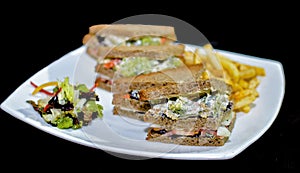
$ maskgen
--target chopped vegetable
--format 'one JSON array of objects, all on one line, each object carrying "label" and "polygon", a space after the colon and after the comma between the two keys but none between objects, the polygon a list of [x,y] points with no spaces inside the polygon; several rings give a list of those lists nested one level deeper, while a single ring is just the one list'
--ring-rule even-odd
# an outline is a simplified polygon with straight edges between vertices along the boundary
[{"label": "chopped vegetable", "polygon": [[[27,100],[27,103],[31,104],[36,112],[37,111],[46,122],[60,129],[70,129],[68,128],[76,129],[80,128],[85,125],[88,125],[93,119],[97,118],[102,118],[103,114],[103,106],[98,103],[99,99],[98,95],[96,94],[94,90],[97,85],[97,83],[90,89],[84,84],[71,85],[69,82],[69,78],[65,77],[64,81],[54,81],[48,82],[38,86],[32,82],[31,83],[35,88],[33,95],[39,92],[44,93],[49,97],[40,99],[36,102],[32,100]],[[52,93],[42,88],[53,86],[53,93]]]}]

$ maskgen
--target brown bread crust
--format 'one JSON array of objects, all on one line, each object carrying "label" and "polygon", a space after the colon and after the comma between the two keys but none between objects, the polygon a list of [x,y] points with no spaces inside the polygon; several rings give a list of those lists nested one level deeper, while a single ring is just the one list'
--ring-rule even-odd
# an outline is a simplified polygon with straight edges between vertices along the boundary
[{"label": "brown bread crust", "polygon": [[86,43],[95,35],[91,34],[88,34],[84,35],[84,36],[82,40],[83,45],[84,44],[88,44]]},{"label": "brown bread crust", "polygon": [[153,134],[152,133],[148,133],[146,140],[154,142],[170,143],[175,144],[181,145],[200,146],[223,146],[226,142],[228,139],[228,137],[219,138],[217,137],[210,138],[208,137],[186,137],[186,136],[174,138],[170,137],[166,137],[158,134],[157,133]]}]

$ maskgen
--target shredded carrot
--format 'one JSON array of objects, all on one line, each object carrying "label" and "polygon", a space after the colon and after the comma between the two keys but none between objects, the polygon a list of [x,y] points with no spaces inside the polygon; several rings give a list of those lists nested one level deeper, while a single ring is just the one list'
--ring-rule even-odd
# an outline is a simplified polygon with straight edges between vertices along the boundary
[{"label": "shredded carrot", "polygon": [[95,83],[92,87],[91,89],[90,87],[90,91],[92,91],[96,88],[97,88],[99,84],[100,83],[96,82]]}]

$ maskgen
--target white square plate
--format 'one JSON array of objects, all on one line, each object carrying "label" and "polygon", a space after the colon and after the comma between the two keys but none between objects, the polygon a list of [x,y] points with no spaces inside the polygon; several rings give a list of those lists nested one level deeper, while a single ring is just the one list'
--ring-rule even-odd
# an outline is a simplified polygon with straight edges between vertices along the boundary
[{"label": "white square plate", "polygon": [[56,80],[61,80],[68,75],[73,83],[86,83],[89,87],[93,85],[96,74],[93,70],[97,62],[85,53],[85,47],[82,46],[57,60],[41,70],[27,80],[20,86],[1,104],[1,108],[8,113],[22,121],[31,125],[41,130],[56,136],[73,142],[105,151],[118,157],[151,158],[183,159],[190,160],[215,160],[228,159],[232,158],[244,150],[264,134],[272,124],[276,117],[279,111],[283,100],[285,89],[285,78],[282,63],[272,60],[219,50],[215,50],[238,62],[263,67],[266,71],[266,76],[261,78],[261,82],[258,88],[260,95],[258,99],[254,102],[256,105],[248,114],[238,113],[235,126],[229,139],[225,145],[220,147],[192,146],[183,146],[170,144],[149,142],[145,140],[146,134],[144,130],[149,124],[126,118],[112,115],[112,97],[111,93],[97,88],[96,91],[100,97],[100,102],[104,107],[104,115],[103,119],[96,119],[89,125],[77,130],[64,130],[53,127],[45,122],[33,108],[25,101],[30,99],[37,100],[40,95],[31,96],[33,88],[30,84],[30,81],[40,84],[46,82]]}]

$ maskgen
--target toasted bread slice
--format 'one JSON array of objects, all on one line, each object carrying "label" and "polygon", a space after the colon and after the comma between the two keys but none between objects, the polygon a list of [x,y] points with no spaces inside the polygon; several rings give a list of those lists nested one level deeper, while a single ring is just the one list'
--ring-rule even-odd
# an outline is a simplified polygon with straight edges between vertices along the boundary
[{"label": "toasted bread slice", "polygon": [[183,66],[175,68],[167,69],[147,74],[143,74],[132,77],[115,79],[112,85],[112,92],[116,93],[120,92],[125,93],[131,90],[139,90],[140,92],[141,100],[148,100],[155,99],[166,96],[183,94],[193,92],[209,89],[209,88],[213,87],[220,90],[231,92],[231,87],[221,79],[206,79],[203,75],[204,68],[202,64],[194,64],[196,65]]},{"label": "toasted bread slice", "polygon": [[116,92],[121,92],[126,93],[126,89],[127,91],[134,90],[139,90],[143,89],[159,87],[176,84],[179,83],[187,83],[196,81],[201,78],[201,77],[203,66],[202,64],[196,64],[198,65],[185,66],[169,69],[162,70],[160,71],[147,74],[143,74],[132,77],[122,78],[115,79],[113,85],[113,90]]},{"label": "toasted bread slice", "polygon": [[133,24],[100,24],[98,25],[94,25],[90,27],[89,28],[89,34],[91,34],[96,35],[94,34],[100,35],[104,37],[108,35],[112,35],[121,37],[134,38],[144,36],[154,36],[163,37],[176,41],[177,39],[176,34],[175,36],[175,31],[174,27],[171,26],[153,25]]}]

